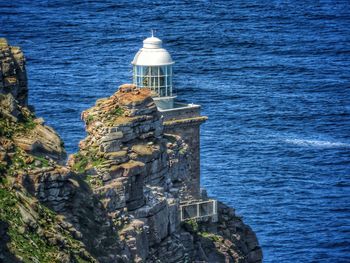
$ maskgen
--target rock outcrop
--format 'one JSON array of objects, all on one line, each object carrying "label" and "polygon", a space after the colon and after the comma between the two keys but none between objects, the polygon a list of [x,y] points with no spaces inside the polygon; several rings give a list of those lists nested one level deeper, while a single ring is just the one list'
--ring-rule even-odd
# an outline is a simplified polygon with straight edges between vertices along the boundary
[{"label": "rock outcrop", "polygon": [[51,128],[44,125],[43,119],[39,118],[35,118],[34,114],[27,108],[28,92],[24,55],[19,47],[9,46],[5,38],[0,38],[0,106],[1,114],[2,130],[11,133],[11,137],[20,148],[37,156],[48,156],[58,162],[63,163],[66,157],[65,151],[63,147],[63,143],[56,132]]},{"label": "rock outcrop", "polygon": [[[0,244],[0,261],[9,262],[262,262],[262,253],[254,232],[235,215],[234,210],[220,203],[218,209],[218,222],[189,220],[181,222],[179,215],[180,202],[191,198],[188,189],[190,178],[188,159],[189,147],[180,136],[164,133],[162,117],[158,111],[149,91],[127,84],[121,86],[117,92],[108,98],[98,100],[95,106],[83,112],[82,117],[86,125],[87,137],[79,143],[79,152],[68,157],[67,166],[62,165],[66,155],[61,140],[54,130],[44,125],[27,107],[23,92],[12,91],[8,88],[0,94],[0,230],[2,240]],[[24,76],[11,75],[18,80]]]},{"label": "rock outcrop", "polygon": [[[150,250],[157,247],[165,238],[169,237],[181,228],[178,216],[179,204],[181,191],[189,178],[186,174],[188,164],[186,163],[187,145],[177,136],[163,134],[162,120],[156,106],[151,97],[150,91],[146,89],[138,89],[132,85],[123,85],[111,98],[99,100],[96,105],[82,114],[88,134],[87,138],[80,143],[80,151],[68,160],[71,169],[84,175],[85,180],[91,187],[94,194],[101,202],[120,233],[130,251],[131,258],[127,260],[144,261],[150,256]],[[138,238],[144,241],[138,243]]]},{"label": "rock outcrop", "polygon": [[7,40],[3,38],[0,38],[0,62],[1,66],[0,75],[0,93],[4,94],[11,93],[16,99],[21,106],[26,106],[28,102],[28,93],[27,78],[25,64],[25,59],[23,53],[19,47],[13,46],[9,46]]}]

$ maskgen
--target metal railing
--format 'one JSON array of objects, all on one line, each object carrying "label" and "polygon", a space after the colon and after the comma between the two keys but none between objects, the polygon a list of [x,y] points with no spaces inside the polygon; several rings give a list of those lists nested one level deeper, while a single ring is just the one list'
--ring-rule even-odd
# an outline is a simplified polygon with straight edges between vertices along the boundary
[{"label": "metal railing", "polygon": [[200,201],[196,202],[186,203],[180,205],[180,220],[183,221],[190,219],[199,219],[211,217],[212,221],[215,222],[217,221],[217,200],[211,199],[210,199],[206,201]]}]

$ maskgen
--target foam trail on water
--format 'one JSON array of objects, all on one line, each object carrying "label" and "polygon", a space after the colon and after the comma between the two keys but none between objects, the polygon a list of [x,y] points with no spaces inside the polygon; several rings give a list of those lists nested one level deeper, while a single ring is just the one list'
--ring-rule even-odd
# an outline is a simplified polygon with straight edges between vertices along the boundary
[{"label": "foam trail on water", "polygon": [[303,146],[315,147],[326,148],[339,148],[337,147],[346,148],[350,148],[350,144],[346,143],[338,142],[325,141],[317,140],[296,139],[286,139],[285,142],[292,144]]}]

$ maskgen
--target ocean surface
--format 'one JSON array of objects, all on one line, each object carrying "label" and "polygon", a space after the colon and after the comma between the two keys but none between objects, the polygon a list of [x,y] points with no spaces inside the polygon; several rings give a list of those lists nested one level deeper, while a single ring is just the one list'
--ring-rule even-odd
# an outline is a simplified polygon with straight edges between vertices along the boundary
[{"label": "ocean surface", "polygon": [[176,62],[174,70],[176,91],[180,100],[202,104],[203,113],[210,118],[201,128],[202,185],[206,187],[210,195],[232,206],[256,232],[264,253],[264,262],[350,262],[350,1],[315,0],[305,1],[243,1],[132,1],[57,1],[27,0],[6,1],[0,0],[0,37],[6,37],[12,45],[20,45],[26,54],[30,91],[30,103],[35,106],[37,115],[42,117],[60,133],[70,154],[75,152],[79,141],[85,137],[84,125],[80,120],[81,112],[93,105],[96,99],[112,95],[120,85],[131,81],[131,60],[152,28],[156,31],[155,35],[161,38]]}]

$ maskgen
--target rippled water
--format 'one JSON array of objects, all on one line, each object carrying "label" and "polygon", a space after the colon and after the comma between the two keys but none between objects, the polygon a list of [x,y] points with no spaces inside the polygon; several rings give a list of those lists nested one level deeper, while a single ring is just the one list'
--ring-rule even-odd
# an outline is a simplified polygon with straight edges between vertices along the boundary
[{"label": "rippled water", "polygon": [[164,1],[48,1],[0,1],[0,35],[7,37],[12,44],[20,45],[26,54],[30,88],[30,103],[36,107],[37,114],[44,117],[62,136],[69,152],[74,152],[80,139],[85,136],[83,124],[79,119],[81,111],[91,106],[97,98],[111,95],[120,84],[131,81],[131,60],[152,27],[176,60],[175,68],[177,93],[182,100],[201,104],[209,120],[202,128],[202,183],[211,195],[235,207],[256,232],[264,251],[265,262],[350,262],[350,18],[350,5],[349,1]]}]

